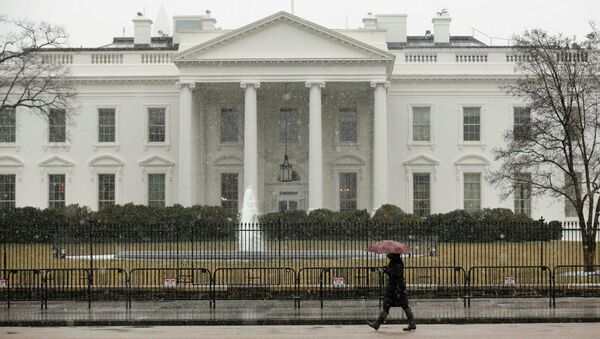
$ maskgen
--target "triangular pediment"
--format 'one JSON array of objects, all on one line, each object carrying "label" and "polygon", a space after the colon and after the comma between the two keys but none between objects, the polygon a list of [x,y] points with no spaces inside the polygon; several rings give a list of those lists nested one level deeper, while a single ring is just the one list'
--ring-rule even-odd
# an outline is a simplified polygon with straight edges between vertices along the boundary
[{"label": "triangular pediment", "polygon": [[439,161],[425,155],[421,154],[408,160],[404,162],[404,165],[409,166],[418,166],[429,165],[427,166],[439,165]]},{"label": "triangular pediment", "polygon": [[60,156],[56,155],[55,155],[41,162],[40,162],[39,166],[42,167],[70,167],[74,165],[74,163]]},{"label": "triangular pediment", "polygon": [[285,12],[280,12],[273,15],[176,54],[172,60],[177,63],[211,61],[222,60],[226,61],[233,60],[243,61],[296,60],[353,60],[394,61],[394,55],[388,52],[300,18]]},{"label": "triangular pediment", "polygon": [[156,155],[148,158],[137,163],[141,166],[146,167],[166,167],[173,166],[174,164],[175,163],[165,158]]}]

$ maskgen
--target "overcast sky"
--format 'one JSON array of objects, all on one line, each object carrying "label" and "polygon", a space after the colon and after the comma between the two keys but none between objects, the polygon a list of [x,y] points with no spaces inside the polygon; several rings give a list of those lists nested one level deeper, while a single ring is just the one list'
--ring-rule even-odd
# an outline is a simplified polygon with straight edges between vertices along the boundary
[{"label": "overcast sky", "polygon": [[[423,35],[426,29],[432,29],[431,19],[437,11],[447,8],[452,18],[451,35],[471,35],[473,27],[491,36],[506,38],[527,28],[538,27],[554,32],[561,32],[582,37],[589,31],[589,21],[593,20],[600,25],[600,0],[392,0],[294,0],[295,14],[329,28],[356,28],[362,25],[361,19],[369,12],[378,13],[403,13],[408,15],[408,35]],[[138,11],[144,11],[149,18],[155,19],[161,5],[165,6],[168,16],[202,14],[209,8],[217,21],[217,28],[236,28],[282,10],[291,12],[291,0],[92,0],[0,0],[0,13],[13,18],[26,18],[34,20],[43,20],[64,26],[70,33],[72,46],[96,47],[110,42],[114,36],[122,36],[124,27],[126,36],[132,36],[133,28],[131,20]],[[484,39],[480,34],[477,38]]]}]

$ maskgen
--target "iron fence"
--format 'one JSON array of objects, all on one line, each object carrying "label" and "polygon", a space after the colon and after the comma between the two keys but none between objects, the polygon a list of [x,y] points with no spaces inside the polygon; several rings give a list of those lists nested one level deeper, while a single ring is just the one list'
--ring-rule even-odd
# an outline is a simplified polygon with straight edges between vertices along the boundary
[{"label": "iron fence", "polygon": [[[366,246],[377,240],[392,239],[408,243],[414,251],[405,256],[407,286],[412,297],[427,298],[439,297],[464,298],[465,302],[478,295],[499,296],[535,296],[552,291],[552,298],[569,295],[596,295],[600,267],[585,263],[580,231],[576,224],[543,223],[487,223],[435,224],[313,223],[293,224],[280,222],[255,225],[214,224],[199,228],[174,224],[162,225],[148,224],[129,229],[116,224],[86,222],[38,227],[19,228],[4,224],[7,231],[0,233],[0,297],[8,301],[25,300],[41,301],[43,308],[49,300],[116,300],[156,300],[171,299],[208,300],[212,303],[218,299],[269,299],[280,298],[293,299],[298,307],[300,300],[342,298],[380,298],[383,279],[381,269],[387,262],[386,256],[366,252]],[[595,263],[600,263],[600,252],[595,251]],[[510,276],[517,280],[516,286],[511,285]]]}]

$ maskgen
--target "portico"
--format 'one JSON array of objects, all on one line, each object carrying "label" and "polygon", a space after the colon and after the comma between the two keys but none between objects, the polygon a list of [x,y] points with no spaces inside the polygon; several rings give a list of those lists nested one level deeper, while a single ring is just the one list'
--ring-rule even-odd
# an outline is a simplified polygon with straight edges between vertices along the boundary
[{"label": "portico", "polygon": [[[281,210],[279,195],[298,195],[298,208],[311,210],[321,208],[340,209],[340,203],[333,197],[341,190],[339,173],[355,173],[356,188],[353,193],[362,197],[356,201],[357,208],[376,209],[387,201],[387,112],[386,93],[394,55],[285,13],[277,14],[182,51],[172,59],[180,71],[180,125],[179,200],[183,205],[214,204],[215,197],[223,197],[219,190],[206,190],[201,187],[219,181],[216,168],[229,168],[234,173],[240,173],[238,197],[250,186],[255,187],[261,212]],[[290,144],[290,157],[297,179],[289,183],[278,183],[274,170],[283,155],[281,134],[277,136],[281,121],[276,114],[292,114],[298,127]],[[210,124],[220,119],[224,109],[237,110],[242,116],[239,121],[243,124],[243,136],[232,145],[211,145]],[[340,111],[355,110],[357,140],[339,141],[339,133],[353,133],[340,130]],[[283,102],[280,95],[288,85],[293,94],[291,102]],[[319,46],[308,51],[302,51],[304,45],[293,43],[300,40]],[[202,196],[194,192],[213,192]],[[223,128],[222,122],[217,122],[218,127]]]}]

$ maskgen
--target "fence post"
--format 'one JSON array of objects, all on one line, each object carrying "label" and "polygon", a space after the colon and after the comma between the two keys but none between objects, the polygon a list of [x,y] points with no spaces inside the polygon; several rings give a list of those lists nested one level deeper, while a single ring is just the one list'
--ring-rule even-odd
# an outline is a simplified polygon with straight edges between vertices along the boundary
[{"label": "fence post", "polygon": [[543,266],[544,266],[544,240],[542,237],[542,235],[544,231],[544,224],[545,220],[542,215],[539,220],[540,224],[540,231],[538,236],[540,237],[540,267]]},{"label": "fence post", "polygon": [[282,217],[278,216],[278,237],[277,235],[278,241],[278,266],[281,267],[281,252],[282,234],[282,227],[281,218]]},{"label": "fence post", "polygon": [[92,227],[93,223],[89,219],[85,224],[88,228],[88,239],[90,255],[90,270],[88,276],[88,309],[91,309],[91,287],[93,283],[93,250]]}]

